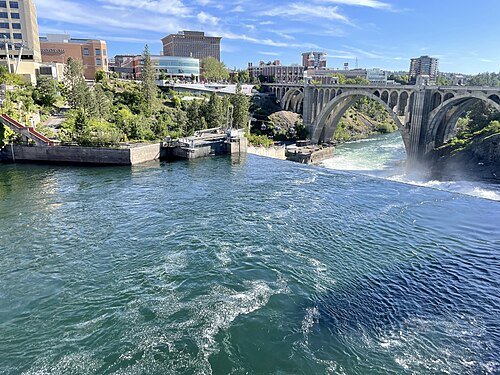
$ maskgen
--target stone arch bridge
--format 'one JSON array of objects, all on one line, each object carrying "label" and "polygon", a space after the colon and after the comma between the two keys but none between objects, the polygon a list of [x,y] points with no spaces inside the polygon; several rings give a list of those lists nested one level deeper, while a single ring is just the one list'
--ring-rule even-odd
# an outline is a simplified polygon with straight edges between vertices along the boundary
[{"label": "stone arch bridge", "polygon": [[283,109],[303,114],[304,122],[309,131],[310,139],[314,143],[332,142],[339,121],[348,109],[360,99],[366,97],[374,100],[381,104],[388,112],[395,122],[402,136],[409,161],[423,161],[428,152],[442,145],[453,136],[459,118],[476,103],[482,101],[494,107],[500,112],[500,88],[452,86],[448,87],[418,85],[414,86],[340,85],[284,84],[266,84],[276,96],[280,102]]}]

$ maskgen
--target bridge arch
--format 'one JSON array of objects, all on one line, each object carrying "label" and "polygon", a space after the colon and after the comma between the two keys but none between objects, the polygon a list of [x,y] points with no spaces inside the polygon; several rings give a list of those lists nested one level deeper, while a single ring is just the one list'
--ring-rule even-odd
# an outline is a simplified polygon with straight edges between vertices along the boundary
[{"label": "bridge arch", "polygon": [[430,118],[428,137],[426,141],[426,152],[441,146],[450,139],[456,128],[459,119],[464,113],[472,108],[476,104],[481,101],[493,107],[500,112],[500,100],[496,101],[495,95],[488,96],[481,94],[469,94],[466,95],[449,97],[450,93],[444,96],[449,98],[444,101],[430,113],[429,120]]},{"label": "bridge arch", "polygon": [[301,106],[304,98],[303,90],[296,88],[291,88],[286,92],[281,100],[281,107],[283,110],[290,111],[296,111],[297,107]]},{"label": "bridge arch", "polygon": [[408,106],[409,96],[408,92],[404,91],[399,95],[399,97],[397,109],[397,115],[399,116],[403,116],[405,115],[407,106]]},{"label": "bridge arch", "polygon": [[402,136],[407,151],[409,144],[409,134],[395,112],[381,98],[370,92],[366,91],[361,91],[354,90],[347,91],[338,95],[327,103],[316,118],[311,130],[311,139],[313,143],[328,142],[332,141],[339,123],[342,117],[348,109],[358,101],[365,97],[373,100],[382,105],[395,122]]}]

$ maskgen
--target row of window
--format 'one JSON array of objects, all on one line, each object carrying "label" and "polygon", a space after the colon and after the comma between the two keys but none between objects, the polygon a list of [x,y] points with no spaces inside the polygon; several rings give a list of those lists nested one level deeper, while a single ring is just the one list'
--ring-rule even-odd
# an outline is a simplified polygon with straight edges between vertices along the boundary
[{"label": "row of window", "polygon": [[[21,29],[21,24],[19,23],[13,23],[11,24],[12,29],[19,30]],[[9,24],[10,23],[4,22],[0,22],[0,28],[5,29],[9,29]]]},{"label": "row of window", "polygon": [[[102,65],[102,61],[101,58],[96,58],[96,66],[100,66]],[[107,65],[108,63],[107,59],[105,57],[104,62],[104,64]]]},{"label": "row of window", "polygon": [[[0,32],[0,39],[11,39],[11,37],[10,33]],[[22,33],[13,33],[12,35],[12,39],[21,40],[23,39]]]},{"label": "row of window", "polygon": [[[87,56],[89,55],[89,48],[85,48],[83,49],[83,53],[86,57]],[[95,54],[96,56],[100,56],[101,54],[101,50],[98,48],[95,49]],[[105,56],[106,56],[106,51],[104,48],[102,51],[102,55]]]},{"label": "row of window", "polygon": [[[16,9],[19,9],[19,3],[16,1],[11,1],[9,2],[10,8]],[[0,8],[7,8],[7,1],[0,1]]]},{"label": "row of window", "polygon": [[[20,13],[11,12],[10,15],[12,20],[13,19],[20,19]],[[0,12],[0,19],[8,19],[9,17],[8,18],[9,13],[7,12]]]}]

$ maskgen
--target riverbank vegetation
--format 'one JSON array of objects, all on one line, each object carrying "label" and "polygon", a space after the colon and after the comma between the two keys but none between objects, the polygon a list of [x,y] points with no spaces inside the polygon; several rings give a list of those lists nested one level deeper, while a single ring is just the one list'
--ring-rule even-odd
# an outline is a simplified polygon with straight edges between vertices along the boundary
[{"label": "riverbank vegetation", "polygon": [[479,139],[488,137],[493,135],[500,134],[500,113],[491,107],[482,102],[479,102],[463,117],[459,119],[457,126],[455,137],[452,138],[442,146],[440,148],[442,155],[444,150],[449,154],[456,154],[469,146]]},{"label": "riverbank vegetation", "polygon": [[[39,79],[36,87],[26,84],[11,75],[3,75],[12,86],[6,93],[6,98],[2,107],[2,113],[6,113],[21,122],[29,125],[29,119],[39,114],[42,123],[52,115],[58,113],[65,120],[55,128],[39,125],[36,129],[47,136],[64,144],[73,144],[85,146],[115,146],[123,142],[150,142],[163,140],[167,136],[177,138],[192,135],[195,131],[210,128],[229,126],[232,122],[233,127],[244,128],[248,125],[250,100],[239,87],[235,96],[221,98],[217,95],[186,96],[172,92],[164,92],[159,89],[155,80],[155,72],[147,46],[144,51],[144,61],[142,82],[126,81],[109,78],[101,74],[96,75],[96,80],[90,84],[83,77],[83,66],[80,62],[69,59],[64,72],[64,84],[48,79]],[[15,141],[16,136],[2,126],[0,140],[7,138],[11,141]]]}]

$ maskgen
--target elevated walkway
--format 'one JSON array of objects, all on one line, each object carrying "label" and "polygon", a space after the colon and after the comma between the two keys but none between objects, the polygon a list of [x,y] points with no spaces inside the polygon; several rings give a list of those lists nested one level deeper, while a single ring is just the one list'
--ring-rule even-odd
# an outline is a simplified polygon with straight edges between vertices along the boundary
[{"label": "elevated walkway", "polygon": [[17,121],[6,114],[2,114],[0,117],[0,123],[1,123],[9,128],[13,131],[17,133],[22,135],[26,140],[30,140],[34,141],[37,146],[44,146],[46,147],[54,145],[53,141],[38,132],[32,127],[27,127]]}]

